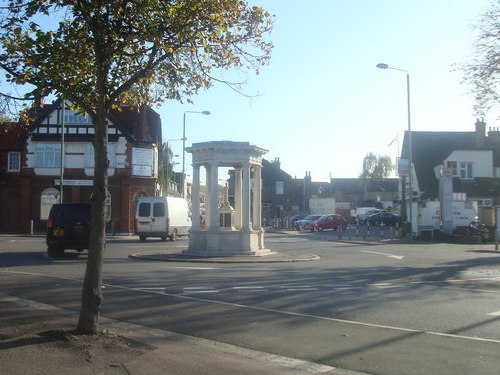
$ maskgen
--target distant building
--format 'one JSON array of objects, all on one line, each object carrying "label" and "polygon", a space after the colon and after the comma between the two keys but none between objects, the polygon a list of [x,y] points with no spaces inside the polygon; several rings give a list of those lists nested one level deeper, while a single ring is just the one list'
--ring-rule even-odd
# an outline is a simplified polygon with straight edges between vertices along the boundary
[{"label": "distant building", "polygon": [[[500,128],[490,128],[486,133],[486,123],[482,120],[476,120],[474,131],[467,132],[435,131],[412,131],[412,144],[413,174],[412,185],[410,189],[408,178],[401,179],[402,191],[409,207],[410,195],[413,203],[413,220],[417,225],[426,223],[420,223],[421,212],[431,202],[441,201],[441,186],[444,177],[449,176],[452,181],[452,200],[465,202],[465,207],[477,204],[477,212],[482,222],[491,225],[495,224],[494,207],[500,203]],[[408,159],[409,149],[409,135],[406,131],[400,159]],[[438,210],[439,216],[443,215],[442,207]],[[457,211],[455,216],[460,216]],[[441,223],[444,218],[440,217]]]},{"label": "distant building", "polygon": [[[398,179],[370,180],[364,181],[358,178],[338,179],[322,182],[313,182],[311,172],[307,172],[304,178],[294,178],[281,169],[280,159],[270,161],[263,159],[262,164],[262,213],[263,219],[280,218],[293,214],[302,213],[311,213],[310,203],[312,199],[335,200],[336,206],[335,211],[347,217],[351,216],[351,211],[360,206],[368,204],[372,205],[378,202],[385,207],[389,206],[393,207],[395,201],[399,209],[398,198]],[[231,203],[234,189],[234,176],[230,173],[229,186],[229,195]]]}]

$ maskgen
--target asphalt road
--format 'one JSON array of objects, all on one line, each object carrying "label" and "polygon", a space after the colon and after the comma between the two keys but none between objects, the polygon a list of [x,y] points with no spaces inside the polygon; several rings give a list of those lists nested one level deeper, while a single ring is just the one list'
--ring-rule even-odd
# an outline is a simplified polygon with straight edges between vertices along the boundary
[{"label": "asphalt road", "polygon": [[[167,242],[150,240],[141,244],[136,237],[117,237],[109,239],[105,256],[103,316],[299,359],[372,374],[498,374],[500,369],[500,252],[494,250],[494,245],[460,245],[423,243],[367,242],[354,238],[339,242],[334,232],[312,233],[267,233],[265,245],[275,251],[317,254],[321,259],[310,262],[255,264],[179,263],[132,259],[128,256],[135,252],[185,248],[187,241]],[[0,236],[0,292],[77,311],[86,261],[86,254],[69,253],[58,259],[46,257],[43,237]]]}]

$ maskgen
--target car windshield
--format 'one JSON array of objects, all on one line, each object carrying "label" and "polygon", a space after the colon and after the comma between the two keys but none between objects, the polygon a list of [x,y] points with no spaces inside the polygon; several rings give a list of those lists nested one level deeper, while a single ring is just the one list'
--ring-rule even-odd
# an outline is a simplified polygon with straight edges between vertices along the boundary
[{"label": "car windshield", "polygon": [[311,220],[316,216],[312,215],[309,215],[307,216],[302,220]]}]

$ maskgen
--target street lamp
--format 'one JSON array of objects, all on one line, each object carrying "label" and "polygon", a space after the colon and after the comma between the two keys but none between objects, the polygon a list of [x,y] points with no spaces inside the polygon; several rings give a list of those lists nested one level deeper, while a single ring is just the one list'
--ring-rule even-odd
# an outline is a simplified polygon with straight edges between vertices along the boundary
[{"label": "street lamp", "polygon": [[186,198],[185,197],[185,157],[186,149],[185,145],[186,139],[185,128],[186,130],[186,114],[189,113],[193,113],[207,115],[208,115],[212,114],[208,111],[185,111],[183,117],[183,135],[182,139],[183,143],[183,149],[182,170],[182,197]]},{"label": "street lamp", "polygon": [[405,72],[407,79],[407,111],[408,133],[408,137],[409,145],[408,149],[409,171],[409,177],[410,195],[409,204],[410,202],[409,213],[409,218],[410,240],[412,237],[413,232],[412,223],[412,217],[413,209],[412,211],[413,189],[412,179],[413,172],[412,170],[413,166],[412,159],[413,161],[412,152],[412,136],[411,127],[410,104],[410,81],[409,72],[406,70],[389,66],[388,64],[382,63],[377,64],[377,68],[382,69],[390,69]]}]

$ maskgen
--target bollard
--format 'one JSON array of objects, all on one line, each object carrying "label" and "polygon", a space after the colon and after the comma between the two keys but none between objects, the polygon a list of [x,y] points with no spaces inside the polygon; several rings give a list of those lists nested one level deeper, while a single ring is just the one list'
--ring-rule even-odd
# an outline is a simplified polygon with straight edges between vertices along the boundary
[{"label": "bollard", "polygon": [[34,222],[32,218],[30,221],[30,235],[33,236],[34,234]]}]

